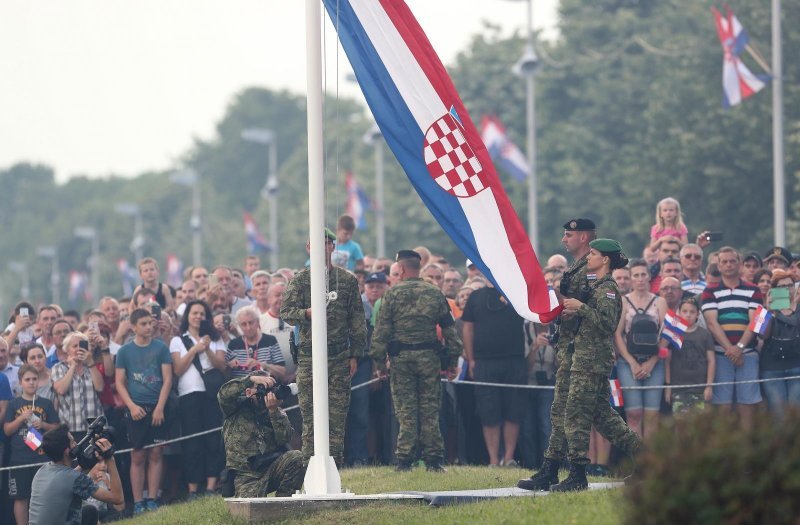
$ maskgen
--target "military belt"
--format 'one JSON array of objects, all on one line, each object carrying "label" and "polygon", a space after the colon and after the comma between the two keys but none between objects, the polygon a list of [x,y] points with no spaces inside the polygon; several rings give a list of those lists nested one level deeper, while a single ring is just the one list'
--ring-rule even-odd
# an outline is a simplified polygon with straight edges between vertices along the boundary
[{"label": "military belt", "polygon": [[[350,346],[349,342],[344,342],[338,344],[328,343],[327,348],[327,352],[329,356],[333,355],[337,355],[343,351],[348,350]],[[306,345],[302,345],[301,348],[301,353],[309,356],[312,352],[311,344]]]},{"label": "military belt", "polygon": [[411,343],[393,342],[392,344],[396,349],[400,351],[405,350],[417,351],[422,350],[437,350],[440,348],[440,344],[438,340],[430,342],[415,343]]}]

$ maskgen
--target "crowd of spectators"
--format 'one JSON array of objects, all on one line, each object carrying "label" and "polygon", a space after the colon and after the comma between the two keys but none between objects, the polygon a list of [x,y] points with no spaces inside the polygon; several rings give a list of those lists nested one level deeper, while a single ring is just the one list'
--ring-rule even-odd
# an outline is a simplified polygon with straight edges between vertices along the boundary
[{"label": "crowd of spectators", "polygon": [[[288,268],[262,270],[257,256],[247,256],[241,269],[226,266],[186,268],[183,284],[176,289],[161,282],[158,262],[148,257],[138,262],[141,283],[130,297],[101,297],[95,307],[79,314],[52,303],[38,306],[24,300],[14,306],[0,342],[0,418],[4,423],[3,467],[30,464],[37,458],[28,443],[30,428],[42,431],[64,422],[78,441],[87,430],[87,420],[104,414],[116,430],[117,449],[133,448],[118,458],[130,511],[145,512],[161,504],[217,491],[226,453],[218,431],[174,443],[172,439],[216,429],[223,421],[215,395],[221,380],[264,369],[283,384],[294,382],[296,369],[289,347],[290,326],[278,316],[283,294],[295,271]],[[622,317],[614,339],[617,355],[615,372],[624,390],[624,413],[628,423],[639,435],[651,436],[663,418],[715,406],[721,410],[736,410],[743,425],[751,424],[754,411],[762,407],[780,416],[788,404],[800,404],[800,380],[788,378],[800,375],[800,315],[797,305],[800,258],[777,246],[763,254],[714,245],[716,234],[704,230],[690,244],[678,201],[666,198],[658,204],[655,223],[641,257],[612,274],[624,296]],[[559,357],[551,344],[557,326],[524,322],[471,261],[456,265],[420,246],[421,277],[439,287],[448,300],[464,344],[458,381],[444,385],[439,422],[449,463],[538,467],[548,443],[553,390],[487,387],[468,384],[489,377],[509,384],[553,386]],[[387,381],[377,381],[353,392],[345,440],[346,465],[391,464],[397,430]],[[337,225],[338,246],[331,259],[354,273],[359,281],[369,334],[374,328],[381,297],[398,279],[393,261],[364,254],[353,237],[354,221],[345,215]],[[38,466],[3,472],[3,492],[11,498],[18,523],[26,513],[31,480]],[[608,444],[593,432],[591,452],[594,473],[603,474],[614,459]],[[657,336],[672,313],[687,323],[681,348]],[[571,262],[558,253],[548,259],[543,271],[547,284],[555,289]],[[296,433],[291,445],[298,449],[302,420],[294,398],[284,403]],[[371,380],[375,363],[364,357],[351,381],[354,386]],[[750,323],[761,304],[773,315],[764,330],[753,331]],[[771,381],[763,384],[745,382],[760,377]],[[647,318],[656,335],[647,336]]]}]

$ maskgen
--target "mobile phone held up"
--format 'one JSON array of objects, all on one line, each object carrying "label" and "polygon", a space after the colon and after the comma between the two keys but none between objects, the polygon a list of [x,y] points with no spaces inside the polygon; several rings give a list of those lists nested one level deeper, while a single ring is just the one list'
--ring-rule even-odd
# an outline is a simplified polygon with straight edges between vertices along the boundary
[{"label": "mobile phone held up", "polygon": [[88,352],[89,350],[89,342],[86,340],[80,340],[79,343],[79,347],[80,349]]},{"label": "mobile phone held up", "polygon": [[705,234],[705,239],[710,242],[719,242],[723,240],[723,233],[719,232],[707,231]]}]

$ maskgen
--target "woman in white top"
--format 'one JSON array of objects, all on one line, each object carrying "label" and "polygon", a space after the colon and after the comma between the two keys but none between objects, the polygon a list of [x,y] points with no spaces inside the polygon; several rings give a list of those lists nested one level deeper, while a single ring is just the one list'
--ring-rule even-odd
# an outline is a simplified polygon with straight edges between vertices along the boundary
[{"label": "woman in white top", "polygon": [[[199,367],[206,373],[214,369],[224,372],[226,368],[225,357],[226,347],[210,320],[212,316],[210,308],[205,302],[195,300],[187,304],[181,322],[179,332],[184,335],[172,339],[170,346],[174,371],[178,379],[179,411],[183,435],[189,435],[222,426],[222,416],[215,393],[207,392]],[[196,497],[199,484],[205,480],[207,492],[214,491],[218,477],[224,466],[224,453],[221,435],[215,432],[185,441],[182,450],[190,500]]]},{"label": "woman in white top", "polygon": [[38,383],[36,396],[48,399],[54,401],[55,395],[52,388],[53,384],[51,378],[50,371],[46,365],[46,356],[44,348],[41,343],[32,342],[23,346],[20,353],[20,358],[22,362],[32,365],[36,369],[38,376]]}]

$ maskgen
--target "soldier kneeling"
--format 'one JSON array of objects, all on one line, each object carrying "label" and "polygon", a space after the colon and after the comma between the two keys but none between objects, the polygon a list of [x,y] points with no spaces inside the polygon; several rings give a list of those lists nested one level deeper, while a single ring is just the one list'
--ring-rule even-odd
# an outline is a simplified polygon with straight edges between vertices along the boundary
[{"label": "soldier kneeling", "polygon": [[[232,495],[236,497],[263,497],[274,491],[278,497],[291,495],[301,488],[305,474],[301,452],[287,449],[286,445],[290,440],[292,428],[285,413],[280,407],[280,402],[273,392],[269,391],[276,383],[274,378],[255,373],[248,376],[231,380],[221,387],[218,398],[224,418],[223,429],[228,477],[234,477]],[[260,385],[266,388],[267,392],[257,392]]]}]

